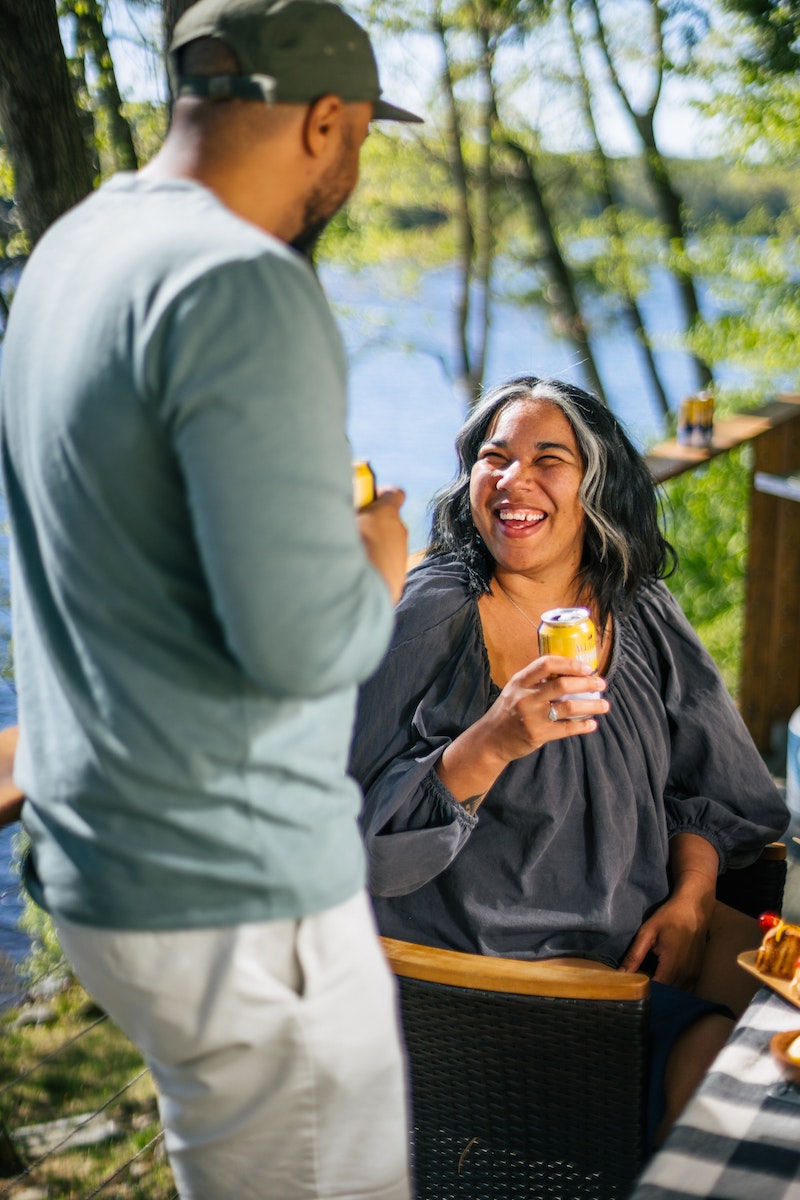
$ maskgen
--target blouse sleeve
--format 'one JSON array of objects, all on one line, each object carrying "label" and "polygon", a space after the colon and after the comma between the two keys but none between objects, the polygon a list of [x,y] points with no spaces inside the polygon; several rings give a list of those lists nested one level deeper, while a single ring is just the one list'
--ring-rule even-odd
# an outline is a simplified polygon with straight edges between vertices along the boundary
[{"label": "blouse sleeve", "polygon": [[488,705],[488,673],[484,668],[485,652],[479,629],[476,605],[446,572],[443,577],[434,565],[412,574],[398,610],[394,643],[381,667],[361,690],[349,770],[364,788],[364,805],[361,822],[368,857],[370,889],[374,895],[389,897],[411,893],[441,873],[458,854],[478,821],[457,802],[440,780],[434,768],[447,745],[485,712]]},{"label": "blouse sleeve", "polygon": [[669,837],[684,832],[694,833],[708,840],[718,852],[721,870],[748,865],[757,858],[765,844],[780,836],[788,825],[789,813],[714,663],[666,586],[662,582],[649,588],[640,611],[662,673],[664,699],[672,753],[664,799]]}]

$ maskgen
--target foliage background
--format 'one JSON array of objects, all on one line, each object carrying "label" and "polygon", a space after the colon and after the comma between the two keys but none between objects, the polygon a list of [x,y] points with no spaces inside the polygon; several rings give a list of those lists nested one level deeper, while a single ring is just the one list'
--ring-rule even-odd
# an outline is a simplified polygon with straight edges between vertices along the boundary
[{"label": "foliage background", "polygon": [[[354,269],[386,264],[412,290],[429,268],[456,263],[463,289],[453,319],[452,374],[462,381],[465,407],[480,390],[493,302],[504,285],[496,263],[506,259],[532,266],[536,282],[517,302],[548,313],[555,336],[572,337],[585,358],[602,332],[589,315],[598,297],[619,322],[634,310],[657,263],[714,299],[707,313],[674,331],[704,372],[739,366],[746,384],[716,388],[719,413],[758,405],[780,387],[796,387],[800,361],[800,98],[797,6],[781,0],[496,0],[351,0],[376,40],[379,60],[391,63],[393,94],[413,80],[427,120],[421,128],[376,127],[364,150],[361,188],[328,228],[318,256]],[[188,0],[57,0],[61,35],[95,184],[128,164],[129,143],[140,166],[157,151],[167,126],[166,87],[160,43],[161,18],[171,22]],[[748,458],[739,452],[668,485],[668,522],[682,565],[670,584],[736,692],[738,678],[747,541]],[[0,130],[0,322],[13,296],[13,275],[1,267],[23,262],[32,241],[14,197],[15,173]],[[693,156],[662,152],[659,129],[673,97],[682,96],[686,120],[709,131]],[[121,97],[115,71],[130,38],[138,41],[152,86]],[[598,380],[613,407],[614,380]],[[531,180],[539,192],[539,210],[531,209]],[[677,214],[668,215],[670,191],[678,200]],[[667,411],[664,431],[674,428],[675,412]],[[56,0],[30,0],[41,11]]]}]

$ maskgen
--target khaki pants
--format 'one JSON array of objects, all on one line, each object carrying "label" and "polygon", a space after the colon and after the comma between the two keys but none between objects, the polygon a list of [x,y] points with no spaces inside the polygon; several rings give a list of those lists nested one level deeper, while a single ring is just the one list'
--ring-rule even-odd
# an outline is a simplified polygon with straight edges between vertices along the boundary
[{"label": "khaki pants", "polygon": [[301,920],[258,922],[231,928],[160,932],[118,932],[55,920],[61,944],[85,987],[140,1049],[158,1086],[167,1150],[182,1200],[407,1200],[409,1194],[404,1064],[399,1041],[394,985],[378,942],[367,897],[362,893],[339,907]]}]

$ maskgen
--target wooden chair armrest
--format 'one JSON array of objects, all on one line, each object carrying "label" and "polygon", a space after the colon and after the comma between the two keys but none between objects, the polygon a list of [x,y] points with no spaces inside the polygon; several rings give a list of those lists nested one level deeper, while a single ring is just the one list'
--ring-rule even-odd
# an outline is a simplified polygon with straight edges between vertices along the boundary
[{"label": "wooden chair armrest", "polygon": [[782,861],[786,860],[787,854],[787,848],[785,843],[776,841],[766,845],[762,851],[760,857],[763,860],[776,861]]},{"label": "wooden chair armrest", "polygon": [[391,968],[396,975],[453,986],[508,993],[582,999],[619,1000],[641,1000],[649,995],[649,977],[640,973],[630,974],[598,968],[587,960],[586,966],[561,966],[545,961],[534,962],[457,952],[380,937]]}]

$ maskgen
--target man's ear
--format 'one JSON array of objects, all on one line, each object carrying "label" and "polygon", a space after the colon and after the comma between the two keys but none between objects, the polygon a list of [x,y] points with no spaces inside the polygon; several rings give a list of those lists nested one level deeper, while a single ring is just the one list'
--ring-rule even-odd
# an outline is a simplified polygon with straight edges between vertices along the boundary
[{"label": "man's ear", "polygon": [[333,148],[338,148],[344,114],[344,104],[338,96],[331,94],[318,98],[307,110],[303,128],[303,141],[306,152],[314,158],[324,157]]}]

